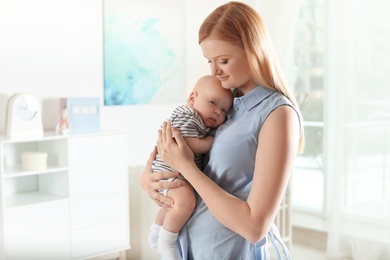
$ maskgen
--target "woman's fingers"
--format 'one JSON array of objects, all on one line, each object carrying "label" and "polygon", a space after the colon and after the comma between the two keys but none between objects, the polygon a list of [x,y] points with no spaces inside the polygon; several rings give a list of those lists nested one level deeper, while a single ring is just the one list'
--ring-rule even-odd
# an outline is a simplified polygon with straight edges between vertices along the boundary
[{"label": "woman's fingers", "polygon": [[[163,195],[159,193],[159,190],[166,189],[171,189],[178,188],[182,186],[180,182],[165,182],[160,180],[178,177],[180,174],[177,172],[166,172],[168,171],[152,173],[152,168],[153,162],[157,155],[157,146],[155,146],[148,159],[145,166],[144,170],[140,173],[139,181],[141,188],[145,190],[149,196],[158,206],[163,207],[169,209],[173,205],[174,201],[170,198]],[[159,130],[159,140],[158,145],[163,134]]]},{"label": "woman's fingers", "polygon": [[162,172],[156,172],[151,175],[152,181],[155,182],[165,179],[174,178],[179,176],[179,173],[177,172],[172,172],[164,171]]},{"label": "woman's fingers", "polygon": [[168,121],[167,123],[166,121],[165,130],[165,137],[168,144],[170,142],[173,141],[172,128],[170,121]]},{"label": "woman's fingers", "polygon": [[172,168],[180,171],[181,167],[179,167],[189,161],[193,161],[194,156],[192,151],[186,143],[179,130],[171,126],[170,120],[163,123],[163,124],[158,134],[159,138],[157,144],[158,152],[164,163],[168,165]]},{"label": "woman's fingers", "polygon": [[154,200],[157,205],[161,207],[170,208],[173,204],[173,199],[170,198],[163,195],[156,191],[151,194],[150,193],[150,197]]},{"label": "woman's fingers", "polygon": [[164,121],[162,128],[162,143],[164,144],[168,142],[171,137],[172,139],[172,135],[171,134],[169,138],[168,129],[171,125],[170,121]]},{"label": "woman's fingers", "polygon": [[171,124],[170,121],[164,121],[162,126],[160,130],[158,132],[158,137],[157,148],[158,152],[163,159],[166,152],[166,150],[170,148],[168,146],[173,139],[172,136],[171,128]]},{"label": "woman's fingers", "polygon": [[157,154],[157,150],[155,146],[149,157],[146,163],[146,165],[144,169],[141,173],[139,177],[139,183],[142,189],[144,189],[149,195],[152,184],[152,175],[153,177],[152,168],[153,160],[155,159]]},{"label": "woman's fingers", "polygon": [[146,164],[146,167],[150,169],[152,168],[153,161],[154,161],[157,155],[157,147],[155,146],[152,152],[151,152]]},{"label": "woman's fingers", "polygon": [[158,130],[158,137],[157,146],[157,150],[161,157],[162,152],[163,142],[164,130],[164,126],[165,122],[164,121],[162,128]]},{"label": "woman's fingers", "polygon": [[181,149],[181,151],[183,146],[187,146],[187,145],[183,137],[178,130],[179,129],[171,129],[171,133],[175,141]]}]

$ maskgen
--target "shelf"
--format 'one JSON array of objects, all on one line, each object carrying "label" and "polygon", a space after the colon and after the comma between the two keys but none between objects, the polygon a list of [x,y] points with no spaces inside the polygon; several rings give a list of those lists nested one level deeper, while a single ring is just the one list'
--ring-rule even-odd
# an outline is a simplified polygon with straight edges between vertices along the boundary
[{"label": "shelf", "polygon": [[90,133],[82,133],[74,134],[62,135],[58,134],[54,131],[45,131],[43,136],[39,137],[25,137],[11,138],[4,135],[0,135],[0,142],[7,143],[15,143],[36,142],[44,141],[57,140],[66,140],[70,137],[75,137],[96,136],[109,135],[114,134],[121,133],[120,131],[113,129],[112,130],[108,129],[109,130],[102,131],[98,131]]},{"label": "shelf", "polygon": [[52,173],[67,171],[68,167],[49,166],[45,169],[32,171],[30,170],[24,170],[21,165],[11,165],[5,167],[5,172],[4,177],[7,178],[11,178],[27,176],[34,175]]},{"label": "shelf", "polygon": [[21,143],[28,142],[45,141],[52,140],[67,139],[67,136],[65,135],[59,135],[57,134],[53,131],[48,131],[50,132],[45,132],[43,136],[41,137],[22,137],[12,138],[2,135],[0,137],[0,141],[1,141],[5,143]]},{"label": "shelf", "polygon": [[45,203],[50,202],[67,199],[69,198],[63,197],[62,197],[51,194],[38,191],[33,191],[35,192],[28,192],[15,194],[7,196],[5,200],[6,206],[9,209],[23,206],[34,205],[41,203]]}]

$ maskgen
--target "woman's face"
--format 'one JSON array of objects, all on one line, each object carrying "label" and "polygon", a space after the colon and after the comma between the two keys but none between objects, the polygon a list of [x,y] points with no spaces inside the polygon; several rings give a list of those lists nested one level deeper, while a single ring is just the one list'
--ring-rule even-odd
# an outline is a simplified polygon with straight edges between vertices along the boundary
[{"label": "woman's face", "polygon": [[243,48],[222,40],[218,40],[211,38],[207,38],[200,43],[200,45],[204,56],[209,62],[211,70],[211,74],[219,78],[223,87],[227,89],[234,88],[239,88],[239,91],[244,95],[256,87],[256,84],[251,74],[245,51]]}]

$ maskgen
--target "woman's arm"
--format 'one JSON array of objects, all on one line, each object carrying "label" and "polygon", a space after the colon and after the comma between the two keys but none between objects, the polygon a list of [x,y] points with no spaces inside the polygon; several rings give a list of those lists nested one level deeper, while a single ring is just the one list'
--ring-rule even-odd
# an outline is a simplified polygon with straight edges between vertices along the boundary
[{"label": "woman's arm", "polygon": [[141,187],[158,206],[168,208],[172,206],[174,202],[172,199],[159,193],[158,190],[161,189],[170,189],[182,187],[180,182],[160,182],[160,180],[167,178],[176,177],[180,176],[178,172],[162,172],[152,173],[152,166],[153,160],[156,158],[157,152],[156,146],[148,158],[145,168],[141,174],[140,173],[139,183]]},{"label": "woman's arm", "polygon": [[299,136],[299,121],[296,113],[291,107],[281,106],[273,111],[268,117],[262,127],[258,137],[259,145],[257,149],[253,181],[248,200],[244,201],[226,192],[201,172],[194,164],[191,151],[176,129],[172,129],[169,124],[164,124],[162,131],[159,131],[158,150],[165,163],[181,172],[202,198],[212,213],[223,225],[237,233],[252,243],[258,242],[266,235],[275,218],[286,189],[297,151]]}]

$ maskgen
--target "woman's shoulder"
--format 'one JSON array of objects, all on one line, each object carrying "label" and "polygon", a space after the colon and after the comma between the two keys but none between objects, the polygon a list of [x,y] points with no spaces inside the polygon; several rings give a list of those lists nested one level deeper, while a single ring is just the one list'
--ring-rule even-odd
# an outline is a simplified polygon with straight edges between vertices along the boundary
[{"label": "woman's shoulder", "polygon": [[276,110],[277,109],[282,107],[285,108],[287,107],[292,109],[299,117],[299,114],[293,103],[284,95],[278,91],[263,87],[260,86],[258,90],[256,90],[260,93],[258,98],[259,102],[256,106],[257,113],[261,115],[262,118],[267,118],[269,114]]},{"label": "woman's shoulder", "polygon": [[293,106],[293,104],[286,96],[279,92],[275,90],[263,86],[259,86],[255,89],[250,93],[249,92],[248,100],[251,100],[251,106],[253,107],[257,107],[257,106],[261,107],[261,108],[259,112],[263,112],[267,113],[272,111],[278,107],[282,105],[283,105]]}]

